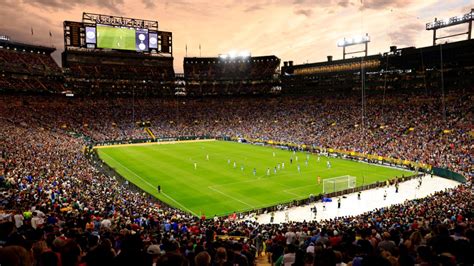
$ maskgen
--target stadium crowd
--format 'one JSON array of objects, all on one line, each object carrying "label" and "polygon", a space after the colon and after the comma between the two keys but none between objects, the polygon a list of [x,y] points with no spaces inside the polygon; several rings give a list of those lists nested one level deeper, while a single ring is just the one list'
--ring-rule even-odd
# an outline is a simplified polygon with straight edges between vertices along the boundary
[{"label": "stadium crowd", "polygon": [[[68,99],[37,96],[4,96],[0,97],[2,172],[0,176],[1,187],[0,265],[254,265],[256,255],[265,250],[271,262],[280,265],[472,265],[474,261],[473,207],[471,182],[473,161],[472,124],[472,95],[450,96],[446,98],[447,111],[445,120],[437,97],[396,95],[368,98],[366,118],[361,125],[360,103],[356,97],[303,97],[204,99],[140,99],[116,98],[100,100],[87,98]],[[201,219],[161,204],[144,193],[136,191],[113,176],[102,173],[82,152],[90,140],[99,141],[147,137],[144,131],[136,127],[136,121],[149,121],[156,136],[176,136],[191,135],[232,136],[306,144],[372,153],[447,167],[466,176],[469,182],[453,190],[437,193],[425,199],[412,201],[353,217],[342,217],[328,221],[281,224],[260,224],[228,218]]]}]

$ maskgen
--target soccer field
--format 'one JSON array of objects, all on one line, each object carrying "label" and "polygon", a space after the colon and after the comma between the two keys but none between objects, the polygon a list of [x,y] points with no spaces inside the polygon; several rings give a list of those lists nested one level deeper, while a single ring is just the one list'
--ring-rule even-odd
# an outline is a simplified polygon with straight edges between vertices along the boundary
[{"label": "soccer field", "polygon": [[[101,159],[132,183],[170,205],[197,215],[205,213],[207,217],[227,215],[235,211],[240,212],[274,205],[308,197],[312,194],[317,195],[322,193],[323,183],[317,185],[317,175],[321,176],[321,179],[349,175],[357,177],[357,185],[368,184],[411,173],[407,171],[334,158],[321,157],[318,163],[317,155],[300,152],[293,152],[274,148],[222,141],[166,143],[143,145],[110,146],[98,148],[98,153]],[[161,185],[162,193],[157,192],[157,185]],[[280,169],[274,173],[274,169],[280,162]],[[327,161],[331,163],[331,168],[327,169]],[[267,176],[267,168],[271,169],[271,174]],[[309,155],[308,164],[304,163]],[[298,173],[298,164],[302,170]],[[254,167],[256,171],[255,176],[253,171]],[[293,157],[293,163],[289,162]]]}]

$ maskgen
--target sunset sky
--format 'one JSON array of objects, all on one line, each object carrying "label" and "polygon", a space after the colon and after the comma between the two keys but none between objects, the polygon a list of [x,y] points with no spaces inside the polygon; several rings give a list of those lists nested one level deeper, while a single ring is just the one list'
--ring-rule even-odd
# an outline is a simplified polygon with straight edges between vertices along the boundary
[{"label": "sunset sky", "polygon": [[[324,61],[327,55],[333,55],[335,59],[342,58],[342,50],[335,45],[338,39],[368,32],[372,40],[369,46],[369,55],[387,51],[390,45],[396,45],[400,47],[432,45],[432,32],[425,31],[425,23],[433,21],[435,17],[446,18],[467,13],[474,7],[474,0],[356,0],[233,0],[195,1],[181,0],[167,1],[137,0],[133,1],[123,0],[0,0],[0,34],[7,34],[15,41],[44,45],[49,46],[54,45],[58,50],[53,56],[60,64],[60,53],[63,49],[63,20],[80,21],[84,12],[98,13],[147,19],[158,20],[160,29],[173,32],[174,62],[176,73],[182,72],[182,66],[186,43],[188,47],[188,56],[199,56],[199,43],[202,48],[202,56],[214,56],[234,50],[248,50],[254,55],[276,55],[284,61],[292,60],[297,64]],[[442,34],[467,29],[467,24],[443,31]],[[35,33],[32,37],[31,27]],[[52,37],[48,36],[51,30]]]}]

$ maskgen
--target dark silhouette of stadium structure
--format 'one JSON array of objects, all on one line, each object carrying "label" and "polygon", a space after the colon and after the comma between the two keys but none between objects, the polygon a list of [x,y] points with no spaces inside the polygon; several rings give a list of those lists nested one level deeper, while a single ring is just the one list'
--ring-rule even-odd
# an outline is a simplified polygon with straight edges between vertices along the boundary
[{"label": "dark silhouette of stadium structure", "polygon": [[[0,89],[4,91],[17,91],[28,90],[36,93],[69,91],[75,94],[90,95],[104,95],[193,96],[300,94],[343,93],[360,90],[363,75],[365,87],[369,92],[420,89],[426,92],[435,92],[441,90],[442,84],[448,90],[465,89],[473,86],[474,41],[469,38],[472,25],[472,11],[463,17],[445,23],[439,20],[427,24],[427,30],[436,30],[461,23],[469,23],[468,40],[417,48],[413,47],[399,48],[393,45],[386,53],[338,60],[329,55],[326,62],[296,65],[291,61],[285,61],[280,70],[280,60],[276,55],[237,57],[185,57],[183,61],[184,74],[175,73],[173,66],[173,47],[172,32],[158,30],[158,21],[146,20],[89,13],[83,13],[82,22],[64,21],[64,51],[62,55],[62,69],[56,65],[50,56],[55,48],[19,43],[4,39],[0,40],[0,52],[2,59]],[[146,33],[146,46],[130,50],[103,48],[97,39],[99,27],[135,27],[138,35],[142,31]],[[156,38],[156,44],[152,44],[151,38]],[[91,36],[89,30],[96,34]]]}]

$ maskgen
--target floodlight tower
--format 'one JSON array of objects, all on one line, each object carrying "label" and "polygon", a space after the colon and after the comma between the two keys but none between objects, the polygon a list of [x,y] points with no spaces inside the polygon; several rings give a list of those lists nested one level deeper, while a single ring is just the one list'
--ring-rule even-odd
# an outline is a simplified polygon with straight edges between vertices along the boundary
[{"label": "floodlight tower", "polygon": [[[435,18],[435,21],[426,24],[426,30],[433,30],[433,46],[436,45],[436,40],[443,39],[463,35],[467,34],[467,40],[471,39],[472,33],[472,26],[474,18],[474,8],[470,12],[463,15],[452,17],[448,19],[439,19]],[[437,37],[437,30],[443,28],[449,27],[461,24],[465,24],[463,23],[468,23],[468,28],[467,32],[463,32],[445,36]]]},{"label": "floodlight tower", "polygon": [[[345,59],[346,55],[360,53],[364,52],[366,58],[368,54],[368,43],[370,42],[370,38],[367,32],[365,36],[356,36],[348,38],[345,38],[337,42],[337,46],[343,48],[343,59]],[[362,50],[351,52],[346,52],[346,47],[350,46],[354,46],[352,45],[364,45],[364,50]]]}]

